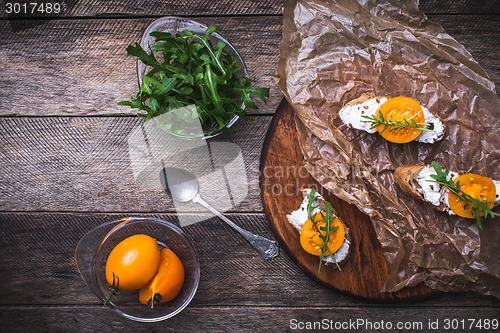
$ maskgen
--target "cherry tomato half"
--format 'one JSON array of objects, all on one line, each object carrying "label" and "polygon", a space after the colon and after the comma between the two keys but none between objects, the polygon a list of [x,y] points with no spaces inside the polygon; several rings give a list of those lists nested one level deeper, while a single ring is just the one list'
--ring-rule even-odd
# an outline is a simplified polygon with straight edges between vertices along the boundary
[{"label": "cherry tomato half", "polygon": [[139,294],[139,298],[140,302],[147,305],[151,304],[151,308],[156,303],[162,303],[170,301],[176,297],[182,288],[184,281],[184,268],[180,260],[174,252],[164,247],[161,251],[161,259],[157,274],[153,278],[149,283],[140,289]]}]

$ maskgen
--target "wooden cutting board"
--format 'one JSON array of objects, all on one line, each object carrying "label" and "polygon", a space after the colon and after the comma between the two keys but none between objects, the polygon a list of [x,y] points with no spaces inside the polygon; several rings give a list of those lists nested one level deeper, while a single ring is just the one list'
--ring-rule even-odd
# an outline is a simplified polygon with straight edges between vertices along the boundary
[{"label": "wooden cutting board", "polygon": [[[260,184],[262,200],[265,212],[271,228],[280,244],[296,264],[307,274],[315,280],[330,288],[358,297],[372,300],[385,301],[423,298],[439,293],[422,284],[411,288],[405,288],[395,293],[379,292],[388,275],[389,268],[381,247],[370,219],[354,206],[347,203],[330,194],[317,183],[307,172],[303,164],[303,156],[299,146],[293,111],[284,99],[273,118],[265,139],[260,162]],[[287,220],[286,215],[299,207],[303,199],[300,188],[307,188],[312,186],[316,187],[337,212],[340,218],[349,227],[351,238],[351,254],[347,262],[342,266],[340,271],[334,266],[323,266],[319,279],[317,275],[319,262],[319,257],[313,256],[304,251],[301,247],[298,233]]]}]

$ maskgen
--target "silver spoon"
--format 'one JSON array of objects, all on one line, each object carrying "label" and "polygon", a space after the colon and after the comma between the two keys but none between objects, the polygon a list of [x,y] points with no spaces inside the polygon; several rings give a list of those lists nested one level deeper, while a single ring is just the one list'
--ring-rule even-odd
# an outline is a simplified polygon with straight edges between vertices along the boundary
[{"label": "silver spoon", "polygon": [[192,174],[182,169],[166,167],[160,171],[160,180],[163,187],[172,197],[175,200],[182,202],[192,201],[196,203],[200,204],[220,218],[230,226],[240,233],[261,256],[265,259],[269,259],[278,256],[279,252],[279,246],[277,242],[252,233],[240,227],[223,215],[200,197],[199,192],[199,187],[198,182]]}]

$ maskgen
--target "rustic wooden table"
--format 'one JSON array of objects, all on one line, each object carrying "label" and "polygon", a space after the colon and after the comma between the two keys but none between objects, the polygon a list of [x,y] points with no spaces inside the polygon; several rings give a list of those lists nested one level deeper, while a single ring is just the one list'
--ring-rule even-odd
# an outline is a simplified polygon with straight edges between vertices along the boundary
[{"label": "rustic wooden table", "polygon": [[[125,319],[102,305],[81,280],[74,262],[74,249],[80,238],[95,226],[127,216],[151,216],[175,221],[175,212],[172,202],[163,191],[142,189],[134,183],[126,147],[127,134],[143,120],[136,117],[134,111],[115,104],[136,92],[135,59],[126,56],[125,47],[139,40],[146,27],[159,16],[174,15],[193,18],[207,25],[217,24],[244,56],[251,75],[257,85],[271,87],[270,102],[255,112],[256,121],[239,121],[236,126],[238,133],[218,136],[215,140],[231,142],[241,147],[249,189],[246,199],[226,214],[243,227],[272,238],[262,207],[259,190],[259,158],[265,134],[282,96],[273,82],[273,72],[277,63],[282,21],[282,2],[277,0],[152,1],[52,0],[61,4],[60,14],[6,14],[8,1],[2,1],[0,11],[0,328],[11,332],[38,331],[62,331],[110,332],[122,329],[132,331],[291,331],[294,323],[327,320],[338,322],[362,320],[374,322],[422,322],[424,330],[430,321],[481,319],[500,319],[500,300],[472,293],[449,293],[421,301],[384,304],[371,303],[327,289],[306,276],[284,252],[275,260],[263,261],[247,243],[231,229],[215,218],[184,228],[196,246],[201,262],[201,279],[198,291],[192,302],[182,313],[167,321],[151,324],[143,324]],[[461,1],[421,0],[420,9],[468,48],[500,88],[499,38],[500,34],[500,7],[498,1]]]}]

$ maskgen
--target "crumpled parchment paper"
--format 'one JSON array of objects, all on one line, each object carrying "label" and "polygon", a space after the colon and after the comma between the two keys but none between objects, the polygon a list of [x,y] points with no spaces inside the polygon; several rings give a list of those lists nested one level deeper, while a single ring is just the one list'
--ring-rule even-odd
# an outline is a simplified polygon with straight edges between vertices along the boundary
[{"label": "crumpled parchment paper", "polygon": [[[283,41],[280,46],[280,57],[276,72],[276,82],[295,111],[300,143],[307,169],[318,182],[335,195],[356,206],[370,217],[390,267],[390,273],[382,291],[394,291],[423,282],[430,287],[445,291],[473,290],[485,294],[500,297],[500,218],[484,222],[484,231],[480,232],[474,220],[450,216],[404,194],[394,182],[393,171],[402,164],[429,164],[433,159],[446,168],[462,173],[473,172],[500,181],[500,103],[493,83],[467,50],[443,30],[441,26],[430,21],[418,9],[417,1],[330,0],[284,0]],[[414,98],[444,121],[447,130],[443,141],[435,144],[418,143],[394,144],[386,141],[380,135],[352,129],[344,125],[337,114],[342,106],[363,93],[379,96],[406,96]]]}]

